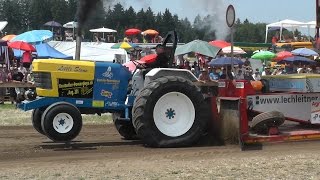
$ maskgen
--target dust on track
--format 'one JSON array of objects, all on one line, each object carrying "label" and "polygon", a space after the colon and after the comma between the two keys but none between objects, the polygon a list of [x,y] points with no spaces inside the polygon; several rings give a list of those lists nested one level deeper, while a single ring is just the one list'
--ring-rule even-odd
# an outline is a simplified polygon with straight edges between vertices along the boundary
[{"label": "dust on track", "polygon": [[320,175],[319,164],[320,166],[320,158],[319,154],[320,142],[300,142],[280,144],[270,144],[263,146],[262,150],[250,151],[241,152],[238,145],[214,146],[205,146],[185,148],[169,148],[157,149],[144,147],[140,141],[128,141],[121,139],[112,124],[106,125],[85,125],[80,135],[75,141],[70,144],[53,143],[46,137],[38,133],[30,126],[12,126],[0,127],[0,179],[258,179],[271,179],[275,178],[290,179],[317,179]]}]

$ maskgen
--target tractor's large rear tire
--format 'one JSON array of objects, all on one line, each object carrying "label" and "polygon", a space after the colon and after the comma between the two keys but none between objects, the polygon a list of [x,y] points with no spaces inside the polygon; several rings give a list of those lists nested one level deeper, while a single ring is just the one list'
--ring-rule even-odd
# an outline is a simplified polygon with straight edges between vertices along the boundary
[{"label": "tractor's large rear tire", "polygon": [[41,123],[41,119],[43,112],[43,110],[39,109],[34,109],[32,113],[31,120],[32,120],[32,124],[35,130],[40,133],[40,134],[45,135],[44,131],[42,130]]},{"label": "tractor's large rear tire", "polygon": [[133,124],[139,137],[141,138],[145,145],[153,147],[176,147],[189,146],[197,142],[201,136],[202,136],[209,118],[206,110],[204,98],[200,91],[200,89],[187,80],[181,77],[166,76],[157,79],[149,83],[140,93],[136,99],[133,108]]},{"label": "tractor's large rear tire", "polygon": [[66,142],[70,141],[76,137],[80,133],[82,126],[82,117],[80,112],[77,108],[70,104],[66,104],[62,103],[63,104],[54,104],[48,107],[44,112],[41,119],[41,125],[44,132],[47,137],[56,142]]},{"label": "tractor's large rear tire", "polygon": [[138,139],[137,136],[137,135],[131,121],[127,121],[119,120],[118,118],[124,117],[124,114],[122,113],[114,113],[112,114],[113,122],[117,130],[122,137],[127,140],[133,140]]}]

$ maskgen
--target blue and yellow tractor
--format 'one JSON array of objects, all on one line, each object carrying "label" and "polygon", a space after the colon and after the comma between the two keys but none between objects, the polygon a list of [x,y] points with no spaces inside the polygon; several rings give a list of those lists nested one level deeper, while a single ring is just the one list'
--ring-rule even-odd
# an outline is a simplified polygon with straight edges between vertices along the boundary
[{"label": "blue and yellow tractor", "polygon": [[[206,128],[208,117],[207,105],[204,97],[200,89],[196,84],[199,80],[188,70],[171,68],[137,69],[133,74],[125,67],[120,64],[108,62],[96,62],[72,60],[40,60],[33,61],[33,73],[36,86],[37,98],[33,100],[26,100],[21,103],[19,107],[25,111],[33,110],[32,117],[33,126],[40,133],[57,142],[67,142],[77,137],[81,130],[82,126],[82,114],[93,114],[112,113],[113,121],[120,135],[127,139],[140,138],[144,144],[154,147],[171,147],[188,146],[194,144],[203,135]],[[175,31],[168,34],[163,46],[165,46],[169,39],[173,39],[173,48],[169,49],[168,55],[172,61],[168,64],[172,64],[175,49],[177,42],[177,36]]]}]

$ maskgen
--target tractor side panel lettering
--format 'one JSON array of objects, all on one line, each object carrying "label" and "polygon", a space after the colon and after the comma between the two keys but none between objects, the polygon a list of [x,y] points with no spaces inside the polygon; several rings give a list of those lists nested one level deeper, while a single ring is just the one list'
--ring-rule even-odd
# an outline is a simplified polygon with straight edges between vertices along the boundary
[{"label": "tractor side panel lettering", "polygon": [[92,98],[93,96],[93,81],[77,80],[63,79],[59,79],[58,83],[58,87],[59,97],[81,98]]},{"label": "tractor side panel lettering", "polygon": [[88,70],[82,67],[76,66],[61,66],[56,70],[66,72],[88,72]]}]

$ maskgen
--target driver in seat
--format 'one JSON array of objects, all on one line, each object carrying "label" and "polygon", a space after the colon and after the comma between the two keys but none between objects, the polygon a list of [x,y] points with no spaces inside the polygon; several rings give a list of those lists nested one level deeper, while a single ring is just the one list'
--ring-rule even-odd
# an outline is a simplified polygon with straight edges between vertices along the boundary
[{"label": "driver in seat", "polygon": [[160,68],[168,68],[169,66],[169,59],[166,54],[165,51],[165,47],[163,45],[159,44],[156,47],[157,58],[156,58],[154,62],[149,63],[145,64],[145,65],[147,69]]}]

